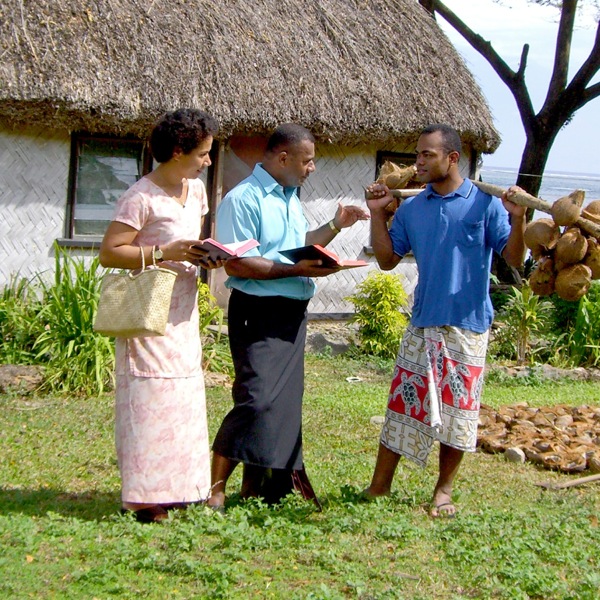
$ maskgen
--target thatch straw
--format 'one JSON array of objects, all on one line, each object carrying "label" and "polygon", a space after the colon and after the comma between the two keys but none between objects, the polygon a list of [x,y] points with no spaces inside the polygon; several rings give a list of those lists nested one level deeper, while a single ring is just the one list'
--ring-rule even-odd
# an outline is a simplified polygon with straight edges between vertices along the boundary
[{"label": "thatch straw", "polygon": [[0,9],[0,118],[4,124],[28,124],[94,132],[145,135],[155,118],[164,111],[183,106],[202,107],[220,120],[223,138],[235,133],[266,133],[282,121],[297,121],[312,129],[319,139],[340,143],[375,143],[383,145],[415,137],[420,129],[431,122],[446,122],[458,128],[464,140],[483,152],[493,151],[500,142],[484,98],[462,60],[430,15],[414,0],[168,0],[3,0]]}]

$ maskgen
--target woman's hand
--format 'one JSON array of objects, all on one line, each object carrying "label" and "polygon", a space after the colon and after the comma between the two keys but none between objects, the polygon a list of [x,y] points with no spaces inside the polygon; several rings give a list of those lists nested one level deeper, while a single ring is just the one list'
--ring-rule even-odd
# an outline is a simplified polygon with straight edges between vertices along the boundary
[{"label": "woman's hand", "polygon": [[202,249],[202,240],[187,240],[178,240],[169,244],[161,245],[161,249],[163,254],[163,260],[168,261],[189,262],[197,265],[201,262],[206,262],[208,255],[208,250]]}]

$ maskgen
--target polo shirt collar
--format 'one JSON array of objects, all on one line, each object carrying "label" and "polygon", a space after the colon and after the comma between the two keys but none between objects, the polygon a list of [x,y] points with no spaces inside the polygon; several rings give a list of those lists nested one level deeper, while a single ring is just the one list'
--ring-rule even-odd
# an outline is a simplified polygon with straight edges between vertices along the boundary
[{"label": "polo shirt collar", "polygon": [[436,192],[432,187],[431,184],[427,184],[425,191],[426,196],[428,199],[435,198],[449,199],[458,196],[465,198],[468,198],[471,192],[473,187],[473,183],[469,179],[465,178],[460,186],[454,191],[444,196],[442,196]]}]

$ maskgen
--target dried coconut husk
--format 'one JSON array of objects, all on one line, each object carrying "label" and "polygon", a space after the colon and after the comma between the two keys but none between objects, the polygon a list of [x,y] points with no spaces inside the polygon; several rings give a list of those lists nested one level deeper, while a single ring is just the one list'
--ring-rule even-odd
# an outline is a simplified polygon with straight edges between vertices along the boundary
[{"label": "dried coconut husk", "polygon": [[567,230],[559,239],[556,244],[555,251],[555,261],[566,265],[578,263],[583,260],[586,254],[588,245],[588,241],[578,228],[574,227]]},{"label": "dried coconut husk", "polygon": [[598,241],[594,238],[588,238],[588,244],[587,251],[586,255],[584,259],[584,264],[590,268],[592,272],[592,279],[600,279],[600,245]]},{"label": "dried coconut husk", "polygon": [[545,256],[539,259],[535,267],[530,274],[529,284],[533,292],[534,293],[540,296],[546,296],[550,295],[554,292],[555,284],[554,262],[552,258],[553,257]]},{"label": "dried coconut husk", "polygon": [[585,192],[582,190],[576,190],[570,194],[555,201],[552,206],[551,211],[552,218],[557,225],[562,226],[569,226],[574,224],[581,215],[581,209],[585,196]]},{"label": "dried coconut husk", "polygon": [[595,451],[592,455],[588,457],[588,466],[589,470],[593,473],[600,473],[600,449],[599,451]]},{"label": "dried coconut husk", "polygon": [[524,241],[529,249],[539,251],[546,251],[554,248],[560,236],[560,229],[552,219],[543,218],[531,222],[527,225],[524,234]]},{"label": "dried coconut husk", "polygon": [[555,292],[563,299],[569,301],[576,301],[586,294],[591,284],[591,277],[592,273],[590,268],[583,264],[579,263],[565,268],[558,272],[555,282]]}]

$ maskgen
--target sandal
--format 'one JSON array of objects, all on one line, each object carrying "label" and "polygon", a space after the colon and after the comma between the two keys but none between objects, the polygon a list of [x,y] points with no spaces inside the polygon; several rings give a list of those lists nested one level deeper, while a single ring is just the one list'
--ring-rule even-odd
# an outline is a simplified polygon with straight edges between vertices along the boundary
[{"label": "sandal", "polygon": [[433,506],[430,512],[430,516],[434,518],[444,518],[448,519],[455,518],[456,514],[456,508],[452,502],[445,502]]}]

